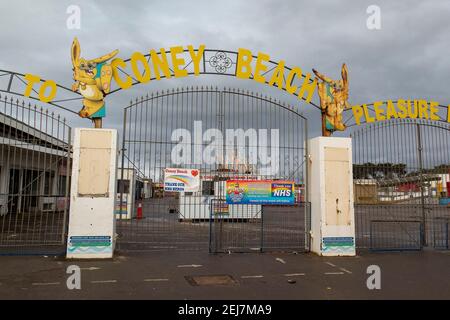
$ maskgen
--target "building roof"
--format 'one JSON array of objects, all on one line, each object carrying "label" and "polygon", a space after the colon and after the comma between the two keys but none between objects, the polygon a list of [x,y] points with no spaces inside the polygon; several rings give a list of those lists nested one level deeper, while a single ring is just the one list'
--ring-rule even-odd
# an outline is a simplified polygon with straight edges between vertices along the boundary
[{"label": "building roof", "polygon": [[[69,147],[68,143],[49,134],[43,131],[33,127],[25,123],[10,116],[0,112],[0,145],[5,145],[30,150],[52,154],[57,154],[59,155],[66,154]],[[61,130],[65,130],[65,125],[61,125]]]}]

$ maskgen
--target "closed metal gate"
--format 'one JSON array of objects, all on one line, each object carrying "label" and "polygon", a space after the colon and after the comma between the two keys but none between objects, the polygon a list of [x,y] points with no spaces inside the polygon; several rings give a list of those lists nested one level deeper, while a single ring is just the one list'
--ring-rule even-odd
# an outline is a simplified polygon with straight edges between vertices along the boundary
[{"label": "closed metal gate", "polygon": [[424,246],[439,248],[448,248],[448,222],[450,218],[450,207],[448,203],[450,196],[450,125],[424,120],[399,119],[387,122],[372,124],[352,134],[353,142],[353,162],[355,209],[357,247],[375,250],[419,250]]},{"label": "closed metal gate", "polygon": [[60,254],[65,252],[67,216],[68,210],[71,149],[70,141],[71,129],[60,116],[42,109],[35,106],[3,97],[0,106],[0,254]]},{"label": "closed metal gate", "polygon": [[[174,90],[153,94],[132,102],[124,111],[124,118],[122,142],[122,157],[118,174],[118,190],[116,206],[116,220],[119,250],[201,249],[213,252],[265,250],[288,250],[303,251],[309,248],[309,212],[305,195],[306,179],[306,164],[305,160],[307,134],[306,119],[291,107],[269,98],[243,91],[211,88],[191,88]],[[294,180],[296,193],[294,205],[232,205],[226,203],[226,180]],[[198,174],[199,186],[196,190],[178,192],[164,191],[164,174],[172,170],[188,173],[195,182]]]}]

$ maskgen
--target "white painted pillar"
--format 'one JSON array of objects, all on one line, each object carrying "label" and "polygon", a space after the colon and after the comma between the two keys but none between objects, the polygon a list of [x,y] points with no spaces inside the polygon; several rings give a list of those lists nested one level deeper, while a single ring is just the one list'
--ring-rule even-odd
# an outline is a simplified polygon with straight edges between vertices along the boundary
[{"label": "white painted pillar", "polygon": [[70,208],[67,253],[67,258],[109,258],[113,257],[115,228],[114,209],[116,193],[117,158],[118,154],[117,139],[117,131],[113,129],[76,128],[74,134]]},{"label": "white painted pillar", "polygon": [[320,137],[309,140],[310,163],[309,170],[309,198],[311,202],[311,251],[323,256],[355,256],[355,225],[353,195],[352,148],[351,138]]}]

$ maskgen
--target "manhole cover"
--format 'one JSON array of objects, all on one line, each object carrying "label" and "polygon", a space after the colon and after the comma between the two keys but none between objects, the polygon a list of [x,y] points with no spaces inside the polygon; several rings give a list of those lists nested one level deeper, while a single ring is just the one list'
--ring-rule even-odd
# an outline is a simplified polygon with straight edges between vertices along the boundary
[{"label": "manhole cover", "polygon": [[233,279],[234,278],[229,275],[202,275],[198,276],[185,276],[185,278],[190,284],[194,286],[213,285],[238,285],[237,281]]}]

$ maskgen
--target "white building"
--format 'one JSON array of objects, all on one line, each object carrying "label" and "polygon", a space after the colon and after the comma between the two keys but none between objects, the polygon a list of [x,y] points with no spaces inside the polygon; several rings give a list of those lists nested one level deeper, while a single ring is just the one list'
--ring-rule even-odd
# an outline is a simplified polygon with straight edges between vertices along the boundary
[{"label": "white building", "polygon": [[68,192],[67,177],[71,174],[67,167],[67,161],[70,157],[70,147],[68,143],[47,134],[43,130],[39,130],[0,112],[0,215],[4,216],[9,214],[56,211],[61,211],[65,208]]}]

